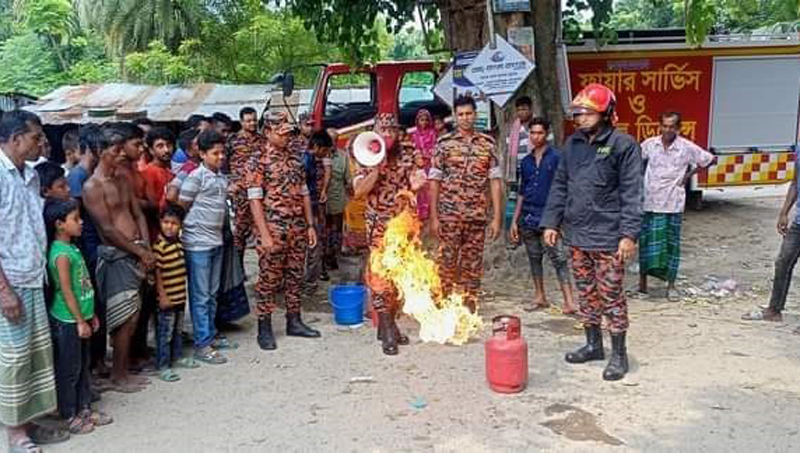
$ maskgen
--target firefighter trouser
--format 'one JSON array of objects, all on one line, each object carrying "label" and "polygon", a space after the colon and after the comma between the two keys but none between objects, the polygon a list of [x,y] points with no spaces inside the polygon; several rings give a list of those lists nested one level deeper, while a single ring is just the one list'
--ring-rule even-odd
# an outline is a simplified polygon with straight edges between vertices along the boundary
[{"label": "firefighter trouser", "polygon": [[292,219],[279,222],[269,222],[268,226],[274,245],[273,249],[266,251],[258,249],[259,267],[259,274],[255,289],[258,301],[256,311],[258,315],[270,314],[276,310],[276,297],[282,286],[287,313],[299,313],[301,308],[301,292],[304,274],[304,261],[307,244],[307,231],[304,220],[298,219]]},{"label": "firefighter trouser", "polygon": [[582,322],[586,325],[600,326],[603,314],[607,317],[609,324],[609,331],[613,333],[624,332],[629,328],[628,309],[623,284],[625,270],[624,263],[612,252],[587,251],[573,247],[572,254],[574,281],[579,294],[579,309]]},{"label": "firefighter trouser", "polygon": [[458,285],[464,292],[464,303],[473,311],[477,308],[483,270],[483,254],[485,239],[485,221],[469,221],[441,220],[440,225],[440,241],[438,259],[438,265],[443,292],[447,295],[453,292]]}]

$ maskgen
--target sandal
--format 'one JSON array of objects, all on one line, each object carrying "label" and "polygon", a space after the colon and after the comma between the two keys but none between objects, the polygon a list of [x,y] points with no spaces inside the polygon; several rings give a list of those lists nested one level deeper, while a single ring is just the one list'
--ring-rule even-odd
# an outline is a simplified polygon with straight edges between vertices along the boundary
[{"label": "sandal", "polygon": [[239,347],[238,343],[232,343],[224,336],[220,335],[213,340],[212,345],[213,348],[218,350],[231,349],[236,349]]},{"label": "sandal", "polygon": [[90,409],[86,409],[81,412],[81,417],[85,420],[92,423],[95,426],[105,426],[114,422],[113,417],[100,411],[94,411]]},{"label": "sandal", "polygon": [[165,382],[175,382],[180,380],[180,376],[176,373],[170,368],[164,368],[159,374],[158,378]]},{"label": "sandal", "polygon": [[192,369],[200,368],[200,364],[192,358],[186,357],[187,358],[182,358],[174,362],[175,366],[179,368]]},{"label": "sandal", "polygon": [[196,351],[194,355],[195,359],[206,363],[215,365],[227,363],[227,359],[223,356],[217,351],[210,347],[206,347]]},{"label": "sandal", "polygon": [[81,415],[76,415],[67,421],[69,433],[73,435],[81,435],[88,434],[94,431],[94,425],[90,419],[79,416]]},{"label": "sandal", "polygon": [[9,453],[42,453],[42,449],[28,437],[20,437],[17,441],[9,444]]},{"label": "sandal", "polygon": [[28,436],[32,442],[38,445],[43,445],[59,443],[67,441],[70,437],[70,433],[66,430],[55,428],[50,428],[35,424],[32,424],[32,428],[28,432]]}]

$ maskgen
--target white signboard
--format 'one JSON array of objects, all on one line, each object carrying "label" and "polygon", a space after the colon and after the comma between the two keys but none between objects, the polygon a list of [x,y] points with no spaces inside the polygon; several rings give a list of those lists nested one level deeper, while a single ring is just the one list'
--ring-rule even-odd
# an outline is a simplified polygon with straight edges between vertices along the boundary
[{"label": "white signboard", "polygon": [[492,49],[491,44],[487,44],[478,56],[464,72],[464,76],[498,106],[503,107],[529,75],[534,68],[534,64],[499,35],[496,35],[496,47]]}]

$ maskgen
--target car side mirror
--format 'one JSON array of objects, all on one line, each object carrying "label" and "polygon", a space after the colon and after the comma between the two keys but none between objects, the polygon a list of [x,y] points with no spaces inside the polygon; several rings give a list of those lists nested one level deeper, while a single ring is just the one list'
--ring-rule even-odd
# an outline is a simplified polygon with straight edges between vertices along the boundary
[{"label": "car side mirror", "polygon": [[285,73],[283,78],[282,85],[282,89],[284,98],[288,98],[292,95],[294,88],[294,77],[292,73]]},{"label": "car side mirror", "polygon": [[280,84],[282,88],[282,93],[285,99],[292,95],[294,88],[294,77],[292,73],[288,72],[280,73],[275,75],[271,78],[270,83],[275,85]]}]

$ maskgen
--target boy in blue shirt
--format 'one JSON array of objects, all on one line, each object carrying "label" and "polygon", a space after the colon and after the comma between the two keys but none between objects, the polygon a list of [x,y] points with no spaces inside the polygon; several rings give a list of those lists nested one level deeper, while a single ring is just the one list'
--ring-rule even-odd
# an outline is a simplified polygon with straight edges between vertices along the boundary
[{"label": "boy in blue shirt", "polygon": [[532,151],[523,158],[520,165],[520,189],[510,231],[510,239],[517,244],[520,240],[524,243],[529,260],[535,291],[533,306],[528,310],[535,311],[550,307],[544,288],[543,255],[547,254],[553,265],[564,297],[563,314],[572,314],[576,313],[565,253],[560,244],[553,247],[547,246],[543,240],[543,230],[539,225],[547,200],[555,173],[560,161],[560,153],[546,143],[550,125],[547,120],[538,117],[532,119],[529,126],[529,141]]}]

